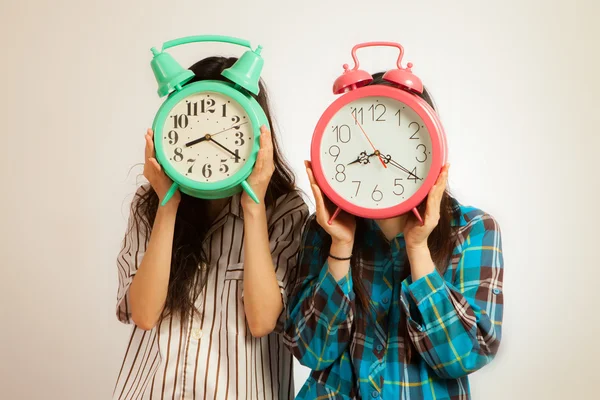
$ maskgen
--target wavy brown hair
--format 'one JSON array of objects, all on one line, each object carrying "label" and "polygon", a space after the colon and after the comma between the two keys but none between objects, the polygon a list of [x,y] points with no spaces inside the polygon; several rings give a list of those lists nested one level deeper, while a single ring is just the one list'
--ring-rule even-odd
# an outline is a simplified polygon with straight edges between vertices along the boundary
[{"label": "wavy brown hair", "polygon": [[[441,198],[440,213],[440,218],[437,226],[428,237],[428,246],[437,270],[442,276],[448,267],[454,247],[455,233],[451,224],[453,220],[460,217],[457,203],[447,189]],[[351,268],[354,291],[357,299],[357,312],[362,313],[367,317],[360,319],[367,322],[373,314],[373,309],[369,294],[365,286],[362,270],[362,262],[374,262],[372,252],[367,251],[368,245],[365,241],[366,237],[367,223],[365,219],[356,217],[356,227]],[[326,242],[321,249],[321,257],[324,261],[328,256],[331,240],[330,235],[324,234]],[[392,84],[382,79],[384,72],[373,74],[373,84],[393,86]],[[407,256],[403,262],[402,275],[400,279],[405,280],[410,274],[410,264]],[[424,100],[435,110],[435,104],[429,92],[425,88],[423,93],[418,95]],[[410,363],[412,347],[406,328],[403,328],[407,351],[407,358]],[[311,218],[311,229],[323,230],[316,222],[316,218]],[[417,208],[424,216],[427,197]],[[404,319],[403,326],[407,323]]]},{"label": "wavy brown hair", "polygon": [[[172,313],[178,313],[182,319],[196,312],[195,302],[206,283],[209,272],[209,258],[202,247],[212,222],[208,213],[208,200],[195,198],[182,193],[175,224],[168,292],[162,317]],[[265,204],[268,208],[278,197],[296,190],[295,177],[280,151],[275,132],[273,132],[273,159],[275,168],[265,196]],[[138,194],[132,205],[133,227],[145,237],[149,238],[160,200],[151,186],[148,192]],[[197,62],[189,68],[196,75],[188,84],[203,80],[215,80],[228,81],[220,74],[223,70],[230,67],[236,62],[238,58],[210,57]],[[273,127],[267,92],[263,80],[259,82],[260,93],[255,97],[266,114],[272,131]]]}]

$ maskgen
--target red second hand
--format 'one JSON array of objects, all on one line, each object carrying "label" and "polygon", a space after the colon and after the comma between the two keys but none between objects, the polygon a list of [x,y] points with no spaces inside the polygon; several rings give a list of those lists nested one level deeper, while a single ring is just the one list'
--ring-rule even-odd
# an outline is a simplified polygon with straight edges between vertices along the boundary
[{"label": "red second hand", "polygon": [[354,114],[351,114],[355,120],[357,124],[366,138],[373,149],[373,150],[377,155],[384,168],[387,168],[387,166],[383,160],[379,152],[375,147],[364,130]]}]

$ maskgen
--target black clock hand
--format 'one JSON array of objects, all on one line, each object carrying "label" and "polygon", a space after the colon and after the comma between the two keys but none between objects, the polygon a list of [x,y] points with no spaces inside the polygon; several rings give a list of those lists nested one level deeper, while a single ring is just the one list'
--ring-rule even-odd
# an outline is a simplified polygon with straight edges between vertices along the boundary
[{"label": "black clock hand", "polygon": [[212,139],[211,138],[211,135],[208,134],[203,137],[193,140],[185,144],[185,147],[189,147],[201,142]]},{"label": "black clock hand", "polygon": [[223,149],[228,152],[235,157],[236,161],[237,160],[241,157],[237,154],[236,154],[218,142],[216,141],[211,137],[210,140],[217,145]]},{"label": "black clock hand", "polygon": [[349,163],[346,165],[349,165],[357,163],[367,164],[371,161],[368,159],[376,155],[380,155],[381,154],[377,151],[368,155],[365,150],[359,154],[359,155],[356,160]]},{"label": "black clock hand", "polygon": [[384,162],[389,163],[399,169],[408,174],[410,175],[408,176],[413,176],[415,179],[422,180],[422,178],[420,178],[416,175],[395,161],[390,158],[392,157],[388,155],[383,157],[384,161]]}]

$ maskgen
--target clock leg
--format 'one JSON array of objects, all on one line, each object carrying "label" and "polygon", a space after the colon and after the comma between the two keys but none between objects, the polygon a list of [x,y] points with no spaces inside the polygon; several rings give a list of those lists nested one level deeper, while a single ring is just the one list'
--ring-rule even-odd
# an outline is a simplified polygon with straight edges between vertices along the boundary
[{"label": "clock leg", "polygon": [[260,204],[260,202],[258,198],[246,180],[245,180],[241,182],[241,185],[243,189],[248,195],[256,204]]},{"label": "clock leg", "polygon": [[419,212],[416,207],[412,209],[412,211],[415,216],[419,221],[421,224],[422,225],[424,224],[423,220]]},{"label": "clock leg", "polygon": [[338,206],[334,213],[331,217],[328,222],[329,225],[331,225],[335,219],[339,214],[341,212],[341,208],[339,207]]},{"label": "clock leg", "polygon": [[167,204],[169,200],[170,200],[177,190],[178,190],[179,186],[177,183],[173,183],[169,189],[161,203],[161,206],[163,206]]}]

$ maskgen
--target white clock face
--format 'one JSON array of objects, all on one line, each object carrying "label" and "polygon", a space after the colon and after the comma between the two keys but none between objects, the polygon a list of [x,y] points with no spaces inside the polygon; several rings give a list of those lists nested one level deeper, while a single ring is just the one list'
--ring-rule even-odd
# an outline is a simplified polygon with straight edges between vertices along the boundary
[{"label": "white clock face", "polygon": [[162,139],[165,155],[170,163],[180,174],[198,182],[207,183],[214,183],[235,175],[249,158],[252,151],[254,140],[252,125],[248,115],[242,106],[234,100],[227,96],[217,92],[201,92],[187,97],[174,106],[167,117],[162,133]]},{"label": "white clock face", "polygon": [[395,206],[409,199],[420,188],[428,174],[431,166],[431,139],[426,126],[414,110],[398,100],[381,96],[371,96],[358,99],[346,105],[337,112],[330,121],[323,136],[320,147],[323,171],[331,187],[344,199],[357,206],[370,209],[381,209]]}]

